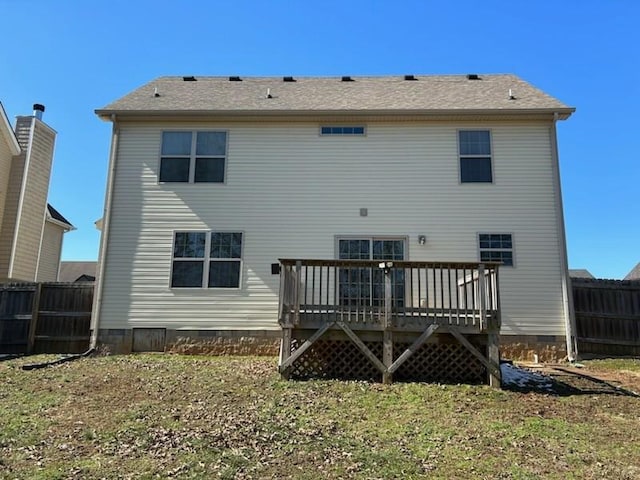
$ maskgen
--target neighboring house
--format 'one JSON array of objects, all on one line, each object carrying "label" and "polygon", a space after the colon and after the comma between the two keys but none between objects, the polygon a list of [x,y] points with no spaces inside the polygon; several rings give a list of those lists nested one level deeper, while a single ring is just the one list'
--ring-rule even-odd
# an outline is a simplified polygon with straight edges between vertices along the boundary
[{"label": "neighboring house", "polygon": [[49,204],[47,204],[44,229],[41,243],[40,256],[36,281],[49,282],[57,281],[61,262],[61,257],[63,241],[63,236],[66,232],[76,229],[73,225],[53,207]]},{"label": "neighboring house", "polygon": [[62,244],[62,234],[74,228],[63,216],[47,203],[47,199],[56,133],[53,129],[42,121],[44,106],[35,104],[33,116],[18,116],[15,131],[11,128],[4,109],[0,110],[0,282],[13,281],[56,281]]},{"label": "neighboring house", "polygon": [[624,280],[640,280],[640,263],[639,263],[625,276]]},{"label": "neighboring house", "polygon": [[376,259],[378,249],[391,251],[396,259],[415,261],[505,262],[499,271],[502,315],[501,346],[506,351],[549,349],[575,356],[555,123],[568,118],[574,110],[513,75],[310,78],[161,77],[95,112],[113,125],[112,143],[93,328],[99,340],[118,352],[130,351],[136,329],[166,329],[160,339],[168,347],[182,337],[250,336],[278,339],[279,259]]},{"label": "neighboring house", "polygon": [[60,265],[60,269],[58,277],[58,281],[63,282],[95,282],[97,261],[63,261]]},{"label": "neighboring house", "polygon": [[569,274],[571,278],[580,278],[593,279],[595,278],[588,270],[584,269],[569,269]]}]

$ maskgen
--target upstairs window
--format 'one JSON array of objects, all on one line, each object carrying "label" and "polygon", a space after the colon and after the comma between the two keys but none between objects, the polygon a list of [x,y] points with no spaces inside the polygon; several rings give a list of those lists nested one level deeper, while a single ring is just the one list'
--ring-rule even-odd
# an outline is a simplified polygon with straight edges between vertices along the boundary
[{"label": "upstairs window", "polygon": [[458,132],[460,163],[460,178],[462,183],[492,183],[492,167],[491,144],[490,132],[487,130],[462,130]]},{"label": "upstairs window", "polygon": [[332,135],[341,136],[364,136],[365,132],[365,126],[323,126],[319,129],[322,136],[328,136]]},{"label": "upstairs window", "polygon": [[243,236],[241,232],[175,232],[174,242],[171,281],[171,288],[239,288],[242,262],[242,246]]},{"label": "upstairs window", "polygon": [[513,266],[514,262],[514,256],[512,236],[511,234],[494,234],[496,233],[486,234],[483,233],[478,235],[479,241],[480,262],[502,262],[506,266]]},{"label": "upstairs window", "polygon": [[227,133],[223,131],[164,131],[162,135],[162,141],[159,180],[161,182],[208,183],[223,183],[225,178],[225,169],[227,145]]}]

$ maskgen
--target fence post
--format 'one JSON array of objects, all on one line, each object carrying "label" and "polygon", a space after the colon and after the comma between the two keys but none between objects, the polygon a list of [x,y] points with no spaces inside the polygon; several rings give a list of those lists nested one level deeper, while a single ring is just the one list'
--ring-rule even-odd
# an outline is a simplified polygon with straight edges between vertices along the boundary
[{"label": "fence post", "polygon": [[36,283],[35,286],[33,299],[31,313],[31,317],[29,326],[27,346],[27,353],[30,354],[33,352],[35,341],[35,337],[38,320],[42,285],[41,283]]}]

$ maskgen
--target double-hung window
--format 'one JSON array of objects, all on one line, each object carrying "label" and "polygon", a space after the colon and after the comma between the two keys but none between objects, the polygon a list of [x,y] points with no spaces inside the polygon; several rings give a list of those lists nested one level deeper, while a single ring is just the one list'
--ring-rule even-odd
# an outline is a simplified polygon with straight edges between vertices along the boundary
[{"label": "double-hung window", "polygon": [[223,183],[225,179],[225,167],[227,152],[227,133],[223,131],[164,131],[162,135],[162,140],[159,179],[160,182],[178,182],[199,183],[203,182],[218,183]]},{"label": "double-hung window", "polygon": [[478,235],[479,244],[480,260],[482,262],[502,262],[506,266],[514,266],[514,252],[512,234],[482,233]]},{"label": "double-hung window", "polygon": [[172,264],[171,283],[171,288],[239,288],[242,264],[242,246],[243,236],[241,232],[175,232]]},{"label": "double-hung window", "polygon": [[492,169],[491,140],[490,130],[461,130],[458,132],[460,165],[460,179],[462,183],[489,183],[493,182]]}]

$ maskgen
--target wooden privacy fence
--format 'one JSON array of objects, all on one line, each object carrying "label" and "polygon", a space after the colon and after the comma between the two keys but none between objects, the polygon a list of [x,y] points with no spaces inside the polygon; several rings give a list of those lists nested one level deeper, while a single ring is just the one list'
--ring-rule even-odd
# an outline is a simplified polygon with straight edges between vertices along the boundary
[{"label": "wooden privacy fence", "polygon": [[583,354],[588,353],[610,355],[640,355],[640,281],[625,281],[573,278],[572,280],[578,347],[579,353]]},{"label": "wooden privacy fence", "polygon": [[24,283],[0,285],[0,353],[81,353],[89,348],[91,315],[94,287],[93,283]]}]

